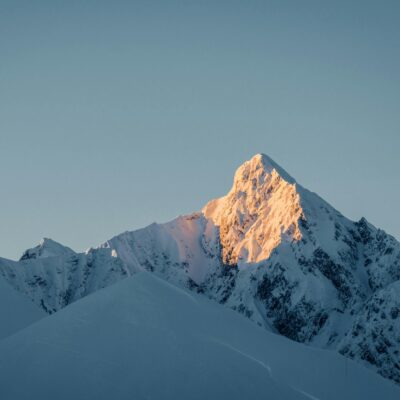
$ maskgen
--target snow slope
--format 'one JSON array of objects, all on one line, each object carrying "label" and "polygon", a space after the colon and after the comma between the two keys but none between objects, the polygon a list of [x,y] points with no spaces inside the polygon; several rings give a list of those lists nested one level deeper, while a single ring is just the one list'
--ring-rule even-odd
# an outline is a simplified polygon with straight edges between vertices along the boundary
[{"label": "snow slope", "polygon": [[400,389],[388,381],[338,354],[305,346],[259,328],[240,315],[207,299],[203,296],[181,289],[148,273],[143,272],[78,301],[55,314],[0,342],[0,398],[16,400],[35,399],[97,399],[164,399],[254,399],[267,398],[271,400],[334,399],[364,400],[381,398],[387,400],[400,398]]},{"label": "snow slope", "polygon": [[43,238],[40,243],[36,247],[26,250],[21,257],[19,261],[25,260],[41,258],[60,256],[71,256],[77,254],[73,250],[51,239],[47,238]]},{"label": "snow slope", "polygon": [[36,321],[46,316],[45,312],[34,304],[30,299],[24,297],[13,288],[4,279],[0,277],[0,340],[24,328]]}]

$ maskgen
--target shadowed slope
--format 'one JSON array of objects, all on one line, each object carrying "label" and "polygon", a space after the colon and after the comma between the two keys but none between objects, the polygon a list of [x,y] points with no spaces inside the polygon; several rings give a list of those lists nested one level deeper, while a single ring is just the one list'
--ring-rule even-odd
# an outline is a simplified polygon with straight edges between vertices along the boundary
[{"label": "shadowed slope", "polygon": [[14,400],[37,399],[113,399],[117,400],[130,399],[254,399],[267,398],[271,400],[341,399],[356,400],[378,398],[389,400],[400,398],[400,390],[392,384],[360,366],[333,353],[310,348],[264,331],[237,314],[200,296],[178,288],[147,273],[139,273],[133,277],[87,297],[0,343],[0,397]]}]

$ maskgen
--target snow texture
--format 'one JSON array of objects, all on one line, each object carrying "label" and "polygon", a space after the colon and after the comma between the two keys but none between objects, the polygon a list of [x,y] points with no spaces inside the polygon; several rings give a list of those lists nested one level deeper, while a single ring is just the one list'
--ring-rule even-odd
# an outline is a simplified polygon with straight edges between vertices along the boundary
[{"label": "snow texture", "polygon": [[0,398],[22,400],[39,399],[114,400],[135,399],[256,399],[265,398],[273,400],[339,399],[364,400],[381,398],[387,400],[400,398],[400,388],[353,362],[337,354],[302,345],[259,328],[238,314],[199,295],[177,287],[146,272],[142,272],[119,283],[85,298],[0,342]]},{"label": "snow texture", "polygon": [[69,255],[76,254],[73,250],[56,242],[51,239],[47,238],[43,238],[39,244],[35,247],[31,249],[26,250],[21,257],[20,261],[32,259],[51,257]]},{"label": "snow texture", "polygon": [[4,279],[0,277],[0,340],[24,328],[42,318],[46,316],[46,313],[41,309],[32,303],[30,299],[24,297],[9,285]]}]

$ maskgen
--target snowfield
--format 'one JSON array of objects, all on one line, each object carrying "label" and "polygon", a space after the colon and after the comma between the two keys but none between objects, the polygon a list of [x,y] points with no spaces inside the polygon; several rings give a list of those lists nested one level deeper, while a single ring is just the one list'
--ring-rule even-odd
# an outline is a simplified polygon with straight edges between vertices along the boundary
[{"label": "snowfield", "polygon": [[4,279],[0,277],[0,340],[26,327],[36,321],[46,316],[46,314],[43,310],[36,306],[27,298],[25,298],[8,284]]},{"label": "snowfield", "polygon": [[394,400],[400,398],[400,388],[355,363],[333,352],[320,350],[291,341],[283,337],[265,331],[238,314],[199,295],[179,288],[146,272],[142,272],[119,283],[95,293],[79,301],[0,342],[0,395],[2,399],[28,400],[35,399],[116,399],[257,399],[264,398],[272,400],[301,399],[377,399]]}]

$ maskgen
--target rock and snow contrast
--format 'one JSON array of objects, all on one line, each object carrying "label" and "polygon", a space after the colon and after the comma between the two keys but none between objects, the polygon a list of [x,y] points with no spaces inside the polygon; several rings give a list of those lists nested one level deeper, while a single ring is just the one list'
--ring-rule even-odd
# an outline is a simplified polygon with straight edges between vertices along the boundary
[{"label": "rock and snow contrast", "polygon": [[26,250],[20,259],[20,261],[27,260],[42,258],[52,257],[59,256],[66,256],[75,254],[75,252],[71,249],[58,243],[51,239],[47,238],[43,238],[41,242],[36,247]]},{"label": "rock and snow contrast", "polygon": [[319,399],[336,400],[373,399],[398,400],[400,388],[354,362],[334,353],[302,345],[261,329],[238,314],[200,295],[177,287],[147,272],[141,272],[123,281],[89,296],[0,342],[0,391],[2,399],[24,400],[39,399],[79,400],[140,399],[238,399],[302,400]]},{"label": "rock and snow contrast", "polygon": [[[196,293],[196,298],[207,297],[207,304],[219,303],[241,314],[266,331],[265,338],[276,338],[271,332],[314,347],[328,350],[341,360],[339,353],[400,384],[400,243],[362,218],[359,222],[350,221],[318,196],[299,185],[291,176],[267,156],[258,154],[238,168],[231,191],[226,196],[209,202],[200,212],[178,218],[166,224],[153,224],[140,230],[124,233],[85,253],[75,253],[70,249],[48,239],[35,248],[26,251],[19,262],[0,259],[0,274],[15,289],[49,314],[56,313],[35,325],[56,324],[62,317],[101,296],[111,296],[112,288],[102,290],[86,300],[82,298],[127,278],[133,282],[144,270],[176,287]],[[330,398],[316,391],[307,398]],[[279,338],[287,346],[301,346]],[[191,295],[186,294],[181,300],[191,302]],[[132,283],[132,297],[138,288]],[[73,301],[77,303],[60,312]],[[319,350],[314,354],[328,354]],[[312,393],[307,386],[304,393]]]}]

